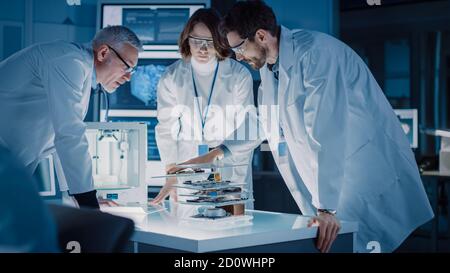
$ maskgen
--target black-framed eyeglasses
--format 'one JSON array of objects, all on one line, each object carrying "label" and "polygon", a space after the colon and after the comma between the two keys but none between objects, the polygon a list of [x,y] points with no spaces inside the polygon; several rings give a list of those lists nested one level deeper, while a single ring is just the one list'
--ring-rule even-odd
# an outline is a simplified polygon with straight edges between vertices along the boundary
[{"label": "black-framed eyeglasses", "polygon": [[246,42],[248,38],[245,38],[242,42],[237,45],[233,47],[230,48],[237,54],[243,55],[243,54],[245,51],[244,47],[244,43]]},{"label": "black-framed eyeglasses", "polygon": [[107,44],[108,48],[109,48],[113,51],[120,60],[126,65],[127,69],[124,70],[125,74],[126,73],[134,74],[136,71],[136,66],[132,67],[129,65],[128,64],[120,55],[114,48],[108,45]]}]

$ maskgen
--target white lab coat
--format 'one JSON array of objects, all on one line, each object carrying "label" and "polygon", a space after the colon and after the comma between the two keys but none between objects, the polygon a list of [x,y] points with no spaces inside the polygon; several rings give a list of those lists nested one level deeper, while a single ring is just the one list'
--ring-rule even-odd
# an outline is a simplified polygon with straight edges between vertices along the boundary
[{"label": "white lab coat", "polygon": [[[198,112],[192,78],[192,67],[190,61],[179,60],[169,67],[159,81],[157,93],[158,115],[158,123],[156,127],[156,139],[161,158],[165,165],[182,162],[198,156],[198,145],[202,143],[201,138],[202,126]],[[226,139],[232,139],[234,131],[232,128],[237,128],[246,119],[240,118],[244,110],[228,116],[219,112],[229,106],[254,106],[253,83],[250,72],[242,65],[231,59],[226,59],[220,62],[209,111],[206,119],[204,132],[205,142],[212,148],[220,145]],[[238,157],[231,157],[227,159],[227,163],[240,164],[248,164],[248,166],[238,167],[233,170],[224,170],[226,174],[224,178],[231,179],[236,182],[245,183],[250,195],[252,195],[252,178],[251,163],[253,151],[247,151]],[[201,109],[204,116],[207,102],[204,98],[201,103],[205,108]],[[251,207],[252,202],[246,206]]]},{"label": "white lab coat", "polygon": [[19,158],[26,167],[28,172],[33,173],[39,162],[49,154],[53,154],[57,174],[62,192],[68,189],[71,194],[81,193],[93,190],[91,159],[88,152],[88,144],[85,134],[85,125],[83,121],[88,109],[89,99],[92,86],[94,68],[92,47],[88,44],[83,45],[61,41],[34,45],[16,53],[0,63],[0,137],[11,152]]},{"label": "white lab coat", "polygon": [[[433,214],[422,183],[415,160],[408,141],[392,108],[366,65],[356,53],[343,43],[323,33],[303,30],[290,31],[282,26],[279,61],[279,83],[276,87],[273,74],[266,66],[261,69],[261,84],[258,97],[259,109],[276,104],[276,95],[279,103],[279,114],[276,118],[284,132],[289,152],[289,159],[283,164],[279,162],[277,130],[264,131],[284,180],[302,212],[307,215],[314,212],[315,208],[336,209],[340,219],[359,222],[356,246],[357,252],[366,252],[369,241],[379,241],[382,252],[392,252],[415,229],[431,219]],[[235,155],[257,146],[261,141],[243,143],[225,143],[226,147]],[[260,112],[261,124],[267,124],[270,116]]]}]

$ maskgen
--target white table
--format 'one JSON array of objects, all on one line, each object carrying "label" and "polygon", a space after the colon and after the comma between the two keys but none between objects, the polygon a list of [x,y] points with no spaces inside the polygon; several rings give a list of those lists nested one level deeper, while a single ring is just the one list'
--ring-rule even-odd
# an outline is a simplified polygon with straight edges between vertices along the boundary
[{"label": "white table", "polygon": [[[318,252],[314,245],[318,227],[307,228],[309,217],[298,215],[251,210],[247,210],[245,214],[253,216],[252,225],[221,230],[205,225],[195,228],[187,227],[182,220],[188,215],[185,206],[172,203],[164,207],[152,208],[148,214],[130,213],[113,213],[115,214],[133,219],[136,226],[135,232],[131,239],[133,243],[133,252],[193,252],[197,253],[210,252],[230,252],[234,253],[251,252],[279,252],[283,253],[296,252]],[[357,223],[342,221],[339,234],[330,252],[354,252],[354,241],[358,228]]]}]

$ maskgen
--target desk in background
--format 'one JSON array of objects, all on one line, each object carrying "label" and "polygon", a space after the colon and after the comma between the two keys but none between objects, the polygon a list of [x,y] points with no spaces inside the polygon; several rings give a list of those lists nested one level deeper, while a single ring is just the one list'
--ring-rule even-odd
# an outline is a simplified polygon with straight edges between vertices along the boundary
[{"label": "desk in background", "polygon": [[[439,215],[440,211],[438,202],[439,200],[439,189],[441,186],[443,190],[447,189],[447,208],[450,210],[450,172],[442,172],[435,170],[437,171],[425,171],[420,175],[425,178],[431,178],[423,180],[426,183],[431,183],[430,186],[431,191],[430,202],[432,207],[435,214],[432,224],[432,230],[431,234],[432,242],[432,250],[436,252],[438,251],[439,223]],[[450,225],[450,216],[450,212],[448,212],[448,221]],[[450,239],[450,227],[448,229],[448,235]]]}]

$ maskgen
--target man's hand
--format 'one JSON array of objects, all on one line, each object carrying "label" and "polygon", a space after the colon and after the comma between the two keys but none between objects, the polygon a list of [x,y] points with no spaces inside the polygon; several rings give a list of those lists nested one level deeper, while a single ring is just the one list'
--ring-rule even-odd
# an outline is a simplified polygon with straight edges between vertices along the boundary
[{"label": "man's hand", "polygon": [[170,195],[172,199],[176,202],[177,202],[177,198],[176,189],[172,186],[177,183],[177,179],[175,177],[171,177],[167,179],[165,184],[158,194],[150,203],[150,205],[157,205],[163,202]]},{"label": "man's hand", "polygon": [[335,216],[328,213],[319,212],[318,216],[311,218],[308,224],[308,228],[318,223],[319,228],[319,232],[317,242],[317,248],[323,253],[327,253],[330,249],[332,244],[336,238],[341,226],[339,220]]},{"label": "man's hand", "polygon": [[114,207],[121,206],[118,203],[112,200],[108,199],[104,199],[100,197],[99,196],[98,200],[100,207]]},{"label": "man's hand", "polygon": [[[212,163],[218,156],[223,155],[223,151],[219,148],[217,148],[212,150],[208,153],[202,156],[197,157],[189,160],[178,165],[197,164],[201,164]],[[172,174],[177,172],[181,170],[183,170],[183,168],[179,168],[175,166],[173,166],[167,170],[167,173]]]}]

